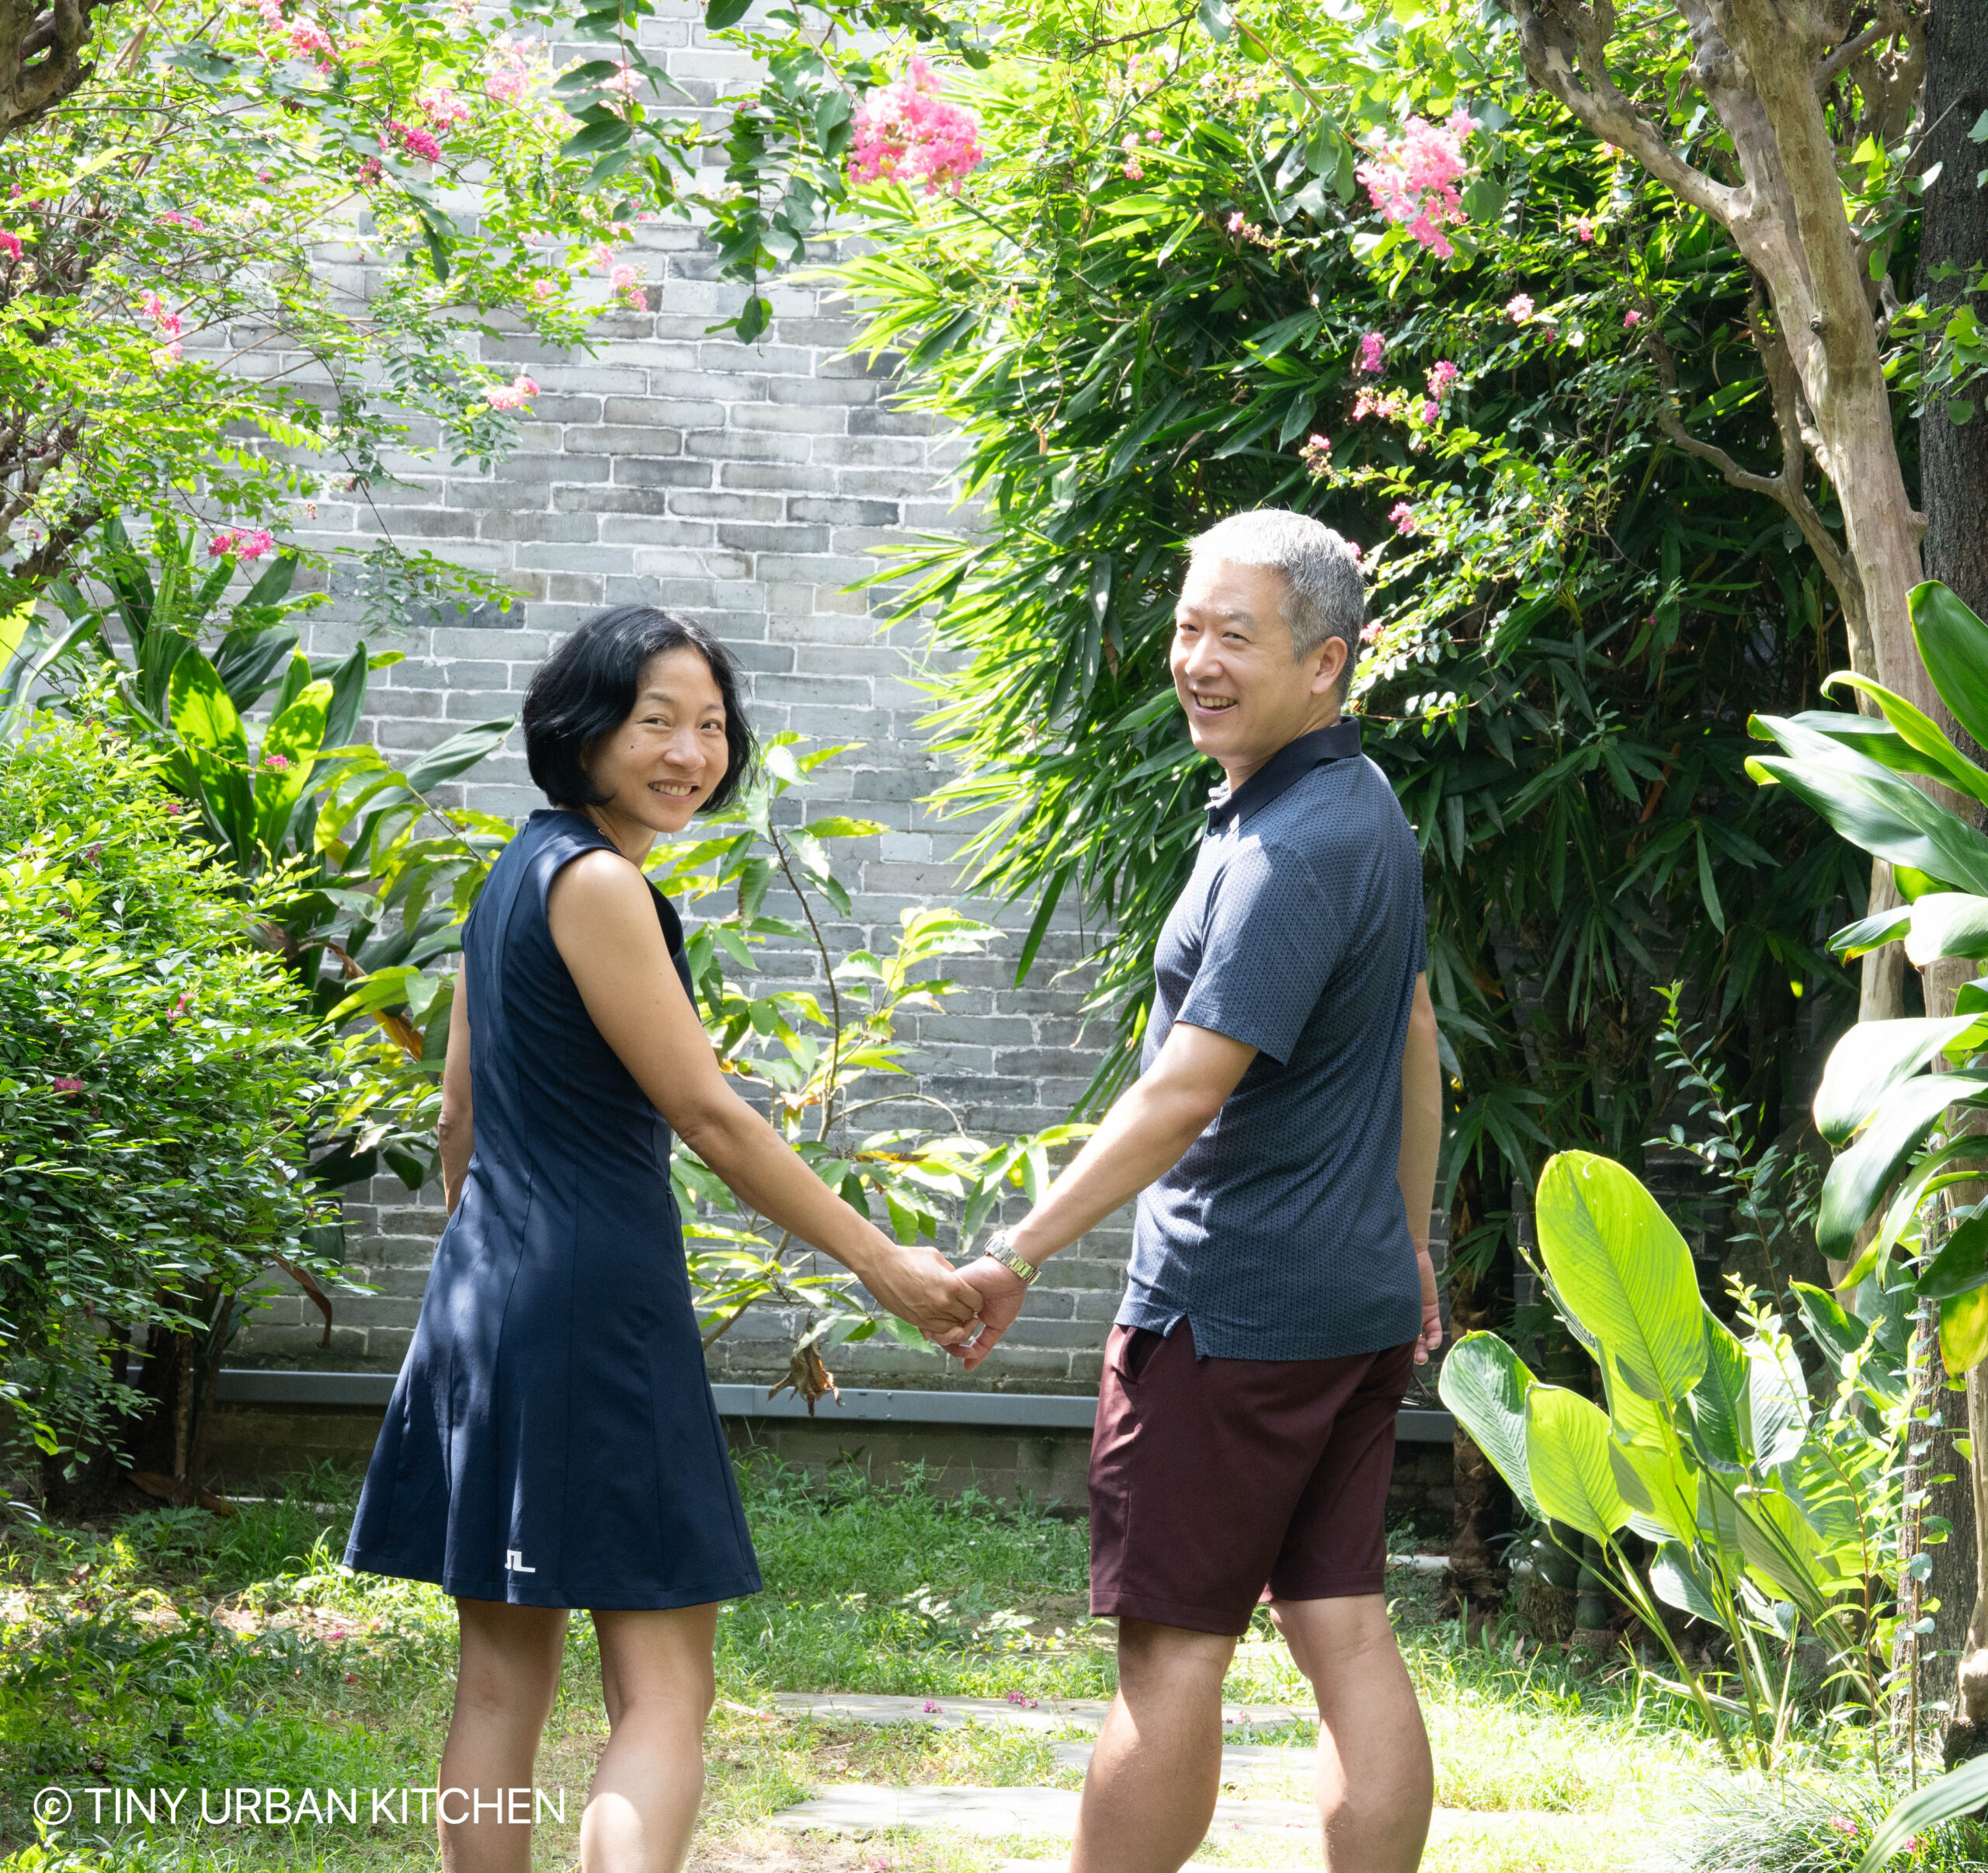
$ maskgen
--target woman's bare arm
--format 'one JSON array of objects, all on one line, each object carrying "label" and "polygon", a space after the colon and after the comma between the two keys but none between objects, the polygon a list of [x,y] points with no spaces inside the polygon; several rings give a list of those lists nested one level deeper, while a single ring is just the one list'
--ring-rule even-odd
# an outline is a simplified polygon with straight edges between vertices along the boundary
[{"label": "woman's bare arm", "polygon": [[474,1146],[470,1054],[471,1035],[467,1004],[466,964],[459,968],[454,986],[442,1084],[442,1108],[438,1131],[447,1211],[452,1214],[460,1201],[465,1174]]},{"label": "woman's bare arm", "polygon": [[775,1224],[848,1267],[889,1311],[943,1340],[958,1338],[977,1312],[979,1297],[934,1250],[905,1251],[826,1187],[769,1124],[732,1091],[671,962],[648,884],[625,857],[595,850],[563,866],[552,886],[547,909],[552,936],[597,1029],[673,1130],[745,1201]]}]

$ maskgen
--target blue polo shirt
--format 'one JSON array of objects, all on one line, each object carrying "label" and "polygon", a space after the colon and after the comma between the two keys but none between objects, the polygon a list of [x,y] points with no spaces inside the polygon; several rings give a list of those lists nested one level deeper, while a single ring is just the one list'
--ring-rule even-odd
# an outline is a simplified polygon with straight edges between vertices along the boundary
[{"label": "blue polo shirt", "polygon": [[1214,793],[1194,870],[1160,935],[1141,1069],[1149,1068],[1176,1021],[1211,1030],[1253,1045],[1259,1052],[1218,1115],[1176,1165],[1140,1197],[1127,1291],[1116,1320],[1164,1333],[1187,1318],[1200,1355],[1257,1360],[1314,1360],[1378,1351],[1411,1340],[1421,1330],[1420,1281],[1396,1174],[1402,1123],[1402,1065],[1416,978],[1427,965],[1421,860],[1411,828],[1381,770],[1360,753],[1358,723],[1347,719],[1289,743],[1238,789]]}]

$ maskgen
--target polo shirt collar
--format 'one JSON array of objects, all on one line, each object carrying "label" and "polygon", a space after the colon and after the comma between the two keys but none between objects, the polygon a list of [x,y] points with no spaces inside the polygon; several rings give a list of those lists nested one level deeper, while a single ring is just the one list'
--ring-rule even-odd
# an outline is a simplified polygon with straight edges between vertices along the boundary
[{"label": "polo shirt collar", "polygon": [[1284,746],[1242,785],[1232,792],[1225,784],[1211,791],[1208,807],[1208,832],[1221,832],[1232,819],[1242,822],[1277,798],[1312,769],[1329,762],[1356,756],[1361,752],[1358,718],[1343,717],[1338,722],[1303,735]]}]

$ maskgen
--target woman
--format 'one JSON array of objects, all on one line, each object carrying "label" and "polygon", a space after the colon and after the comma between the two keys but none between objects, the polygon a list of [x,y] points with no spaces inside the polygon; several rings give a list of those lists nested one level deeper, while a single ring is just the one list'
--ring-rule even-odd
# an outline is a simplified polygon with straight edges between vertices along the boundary
[{"label": "woman", "polygon": [[704,630],[656,610],[630,606],[598,616],[562,645],[533,679],[523,712],[530,772],[553,805],[533,813],[496,863],[466,927],[443,1073],[441,1147],[449,1221],[439,1244],[415,1335],[367,1474],[345,1561],[356,1569],[439,1583],[456,1597],[461,1636],[457,1697],[439,1781],[443,1861],[450,1873],[526,1873],[530,1830],[504,1791],[529,1788],[540,1730],[556,1693],[568,1608],[589,1608],[597,1628],[610,1734],[581,1823],[586,1873],[674,1873],[688,1847],[702,1783],[701,1730],[712,1699],[716,1602],[758,1590],[760,1581],[704,1370],[668,1166],[673,1131],[757,1212],[850,1267],[881,1304],[947,1345],[966,1338],[978,1298],[934,1251],[905,1251],[830,1191],[727,1083],[693,1009],[678,915],[638,868],[655,839],[725,801],[746,776],[754,752],[731,659]]}]

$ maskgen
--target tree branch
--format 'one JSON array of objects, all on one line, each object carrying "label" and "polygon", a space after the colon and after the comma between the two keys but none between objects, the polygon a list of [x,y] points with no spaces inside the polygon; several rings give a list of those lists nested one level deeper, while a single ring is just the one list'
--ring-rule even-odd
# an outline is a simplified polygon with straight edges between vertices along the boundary
[{"label": "tree branch", "polygon": [[1881,15],[1879,20],[1827,55],[1816,69],[1813,81],[1816,89],[1820,94],[1858,57],[1896,30],[1895,23]]}]

